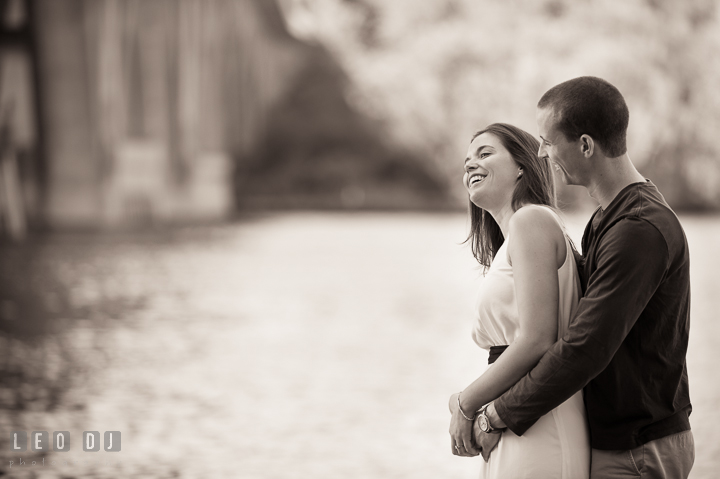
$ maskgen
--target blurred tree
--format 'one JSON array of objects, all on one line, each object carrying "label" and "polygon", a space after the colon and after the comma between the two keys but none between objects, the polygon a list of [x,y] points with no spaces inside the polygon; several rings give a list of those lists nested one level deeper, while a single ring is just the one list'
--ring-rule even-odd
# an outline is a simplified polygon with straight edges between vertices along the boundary
[{"label": "blurred tree", "polygon": [[720,81],[720,69],[717,60],[720,49],[720,36],[718,32],[717,3],[703,0],[687,2],[673,3],[649,2],[660,23],[668,25],[661,43],[666,53],[666,60],[661,66],[662,74],[666,77],[670,87],[668,102],[671,108],[661,120],[664,124],[662,130],[653,132],[654,142],[643,171],[658,184],[668,200],[684,209],[703,210],[720,207],[720,150],[715,139],[720,123],[720,102],[713,92]]},{"label": "blurred tree", "polygon": [[[297,36],[325,44],[347,68],[355,89],[352,99],[365,112],[385,122],[396,141],[424,149],[456,188],[457,198],[465,196],[460,186],[461,159],[471,134],[488,123],[505,120],[535,133],[535,104],[545,90],[560,82],[579,75],[597,75],[614,83],[625,95],[632,113],[628,148],[634,161],[666,194],[668,201],[677,208],[720,207],[720,147],[713,138],[720,125],[720,101],[713,91],[720,80],[720,46],[717,3],[710,0],[663,2],[651,0],[586,0],[582,1],[550,0],[540,2],[529,0],[430,0],[426,2],[365,0],[282,0],[291,29]],[[582,191],[565,189],[565,201],[586,196]]]},{"label": "blurred tree", "polygon": [[[396,191],[413,205],[440,198],[445,187],[442,178],[428,172],[432,162],[418,163],[408,149],[394,146],[382,132],[346,101],[347,77],[326,50],[308,45],[289,34],[276,0],[34,0],[42,97],[42,120],[47,132],[48,195],[47,210],[51,225],[108,226],[227,215],[233,167],[235,171],[237,201],[247,206],[252,196],[274,197],[276,205],[293,205],[295,194],[304,197],[323,196],[312,205],[343,206],[342,198],[352,198],[352,205],[392,206]],[[279,184],[285,185],[282,202],[274,191]],[[395,180],[387,171],[404,170]]]},{"label": "blurred tree", "polygon": [[432,208],[447,205],[446,186],[441,176],[430,170],[430,163],[421,163],[422,153],[391,145],[378,125],[351,107],[345,97],[348,81],[347,76],[323,47],[306,47],[303,66],[284,97],[270,112],[265,135],[259,141],[257,147],[238,163],[236,179],[239,200],[247,206],[348,208],[353,207],[376,208]]}]

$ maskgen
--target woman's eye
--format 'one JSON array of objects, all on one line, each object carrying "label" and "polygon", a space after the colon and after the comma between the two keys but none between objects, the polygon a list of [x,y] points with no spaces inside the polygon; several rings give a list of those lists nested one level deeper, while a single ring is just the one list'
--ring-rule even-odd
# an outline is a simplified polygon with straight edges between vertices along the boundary
[{"label": "woman's eye", "polygon": [[490,155],[489,153],[481,153],[479,157],[482,159]]}]

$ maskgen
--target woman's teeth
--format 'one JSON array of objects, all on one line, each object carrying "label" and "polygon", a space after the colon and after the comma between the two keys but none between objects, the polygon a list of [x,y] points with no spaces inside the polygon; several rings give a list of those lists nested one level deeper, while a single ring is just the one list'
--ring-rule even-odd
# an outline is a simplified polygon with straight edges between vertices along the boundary
[{"label": "woman's teeth", "polygon": [[470,186],[471,186],[484,180],[486,176],[480,175],[474,175],[474,176],[470,178],[469,182]]}]

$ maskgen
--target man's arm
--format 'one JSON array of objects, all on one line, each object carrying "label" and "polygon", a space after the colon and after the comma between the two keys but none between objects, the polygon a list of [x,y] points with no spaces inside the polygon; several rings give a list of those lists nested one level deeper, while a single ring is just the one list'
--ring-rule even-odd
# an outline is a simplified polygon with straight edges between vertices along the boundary
[{"label": "man's arm", "polygon": [[589,279],[585,297],[580,300],[576,314],[564,336],[544,355],[536,366],[509,390],[493,403],[498,416],[514,433],[521,435],[541,417],[565,401],[606,368],[659,285],[668,267],[668,248],[662,235],[652,224],[640,219],[626,218],[614,225],[601,240],[597,252],[597,268]]}]

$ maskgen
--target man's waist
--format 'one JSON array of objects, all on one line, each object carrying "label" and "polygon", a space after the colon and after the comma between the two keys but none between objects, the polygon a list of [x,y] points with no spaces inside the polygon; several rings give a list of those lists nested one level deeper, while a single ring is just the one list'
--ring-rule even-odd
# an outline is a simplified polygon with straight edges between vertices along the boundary
[{"label": "man's waist", "polygon": [[590,423],[591,437],[591,444],[593,448],[607,450],[625,450],[635,448],[650,441],[691,429],[690,428],[689,417],[692,408],[689,401],[685,407],[661,419],[631,419],[617,414],[593,412],[588,411],[588,418]]}]

